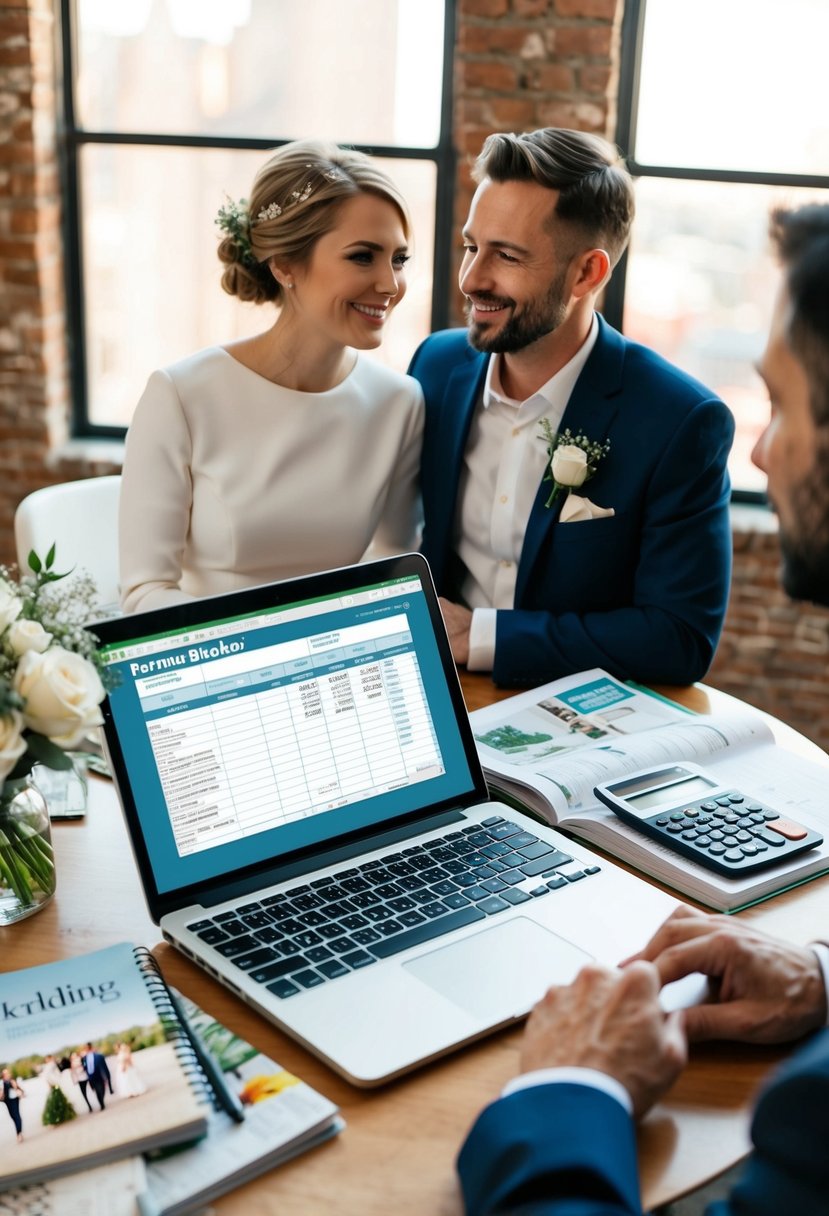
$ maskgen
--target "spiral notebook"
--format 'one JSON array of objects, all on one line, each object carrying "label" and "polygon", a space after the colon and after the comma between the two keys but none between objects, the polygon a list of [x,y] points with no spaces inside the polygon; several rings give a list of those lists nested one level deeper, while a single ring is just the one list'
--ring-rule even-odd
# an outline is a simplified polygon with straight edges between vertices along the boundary
[{"label": "spiral notebook", "polygon": [[65,960],[3,974],[0,986],[0,1098],[7,1110],[0,1113],[0,1192],[22,1184],[88,1169],[95,1165],[161,1146],[191,1141],[206,1133],[211,1103],[210,1085],[196,1058],[187,1024],[180,1019],[154,959],[146,949],[122,943],[106,949]]}]

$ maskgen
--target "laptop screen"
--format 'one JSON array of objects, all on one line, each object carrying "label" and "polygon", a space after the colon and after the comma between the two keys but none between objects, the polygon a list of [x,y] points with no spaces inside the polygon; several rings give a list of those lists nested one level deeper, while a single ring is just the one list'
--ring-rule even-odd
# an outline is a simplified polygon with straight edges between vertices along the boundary
[{"label": "laptop screen", "polygon": [[[407,558],[411,572],[401,572],[401,561],[376,563],[356,568],[367,581],[354,582],[354,572],[334,591],[328,575],[275,586],[322,593],[268,604],[266,587],[121,620],[97,628],[104,662],[118,674],[106,711],[108,738],[114,733],[120,754],[115,767],[123,795],[125,780],[157,892],[171,892],[316,846],[420,810],[449,804],[476,792],[476,778],[447,680],[418,558]],[[166,614],[176,620],[172,628],[158,629]],[[107,640],[112,627],[118,640]]]}]

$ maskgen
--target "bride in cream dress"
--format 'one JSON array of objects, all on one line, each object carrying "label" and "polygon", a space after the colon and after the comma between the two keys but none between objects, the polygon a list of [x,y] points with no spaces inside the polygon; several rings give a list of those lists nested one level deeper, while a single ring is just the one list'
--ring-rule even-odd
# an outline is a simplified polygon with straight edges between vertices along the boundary
[{"label": "bride in cream dress", "polygon": [[131,1048],[129,1043],[123,1042],[118,1045],[116,1053],[116,1090],[119,1096],[128,1097],[139,1096],[146,1092],[146,1086],[139,1074],[135,1065]]},{"label": "bride in cream dress", "polygon": [[410,226],[405,203],[393,183],[364,155],[309,140],[281,147],[255,177],[249,204],[228,202],[219,212],[223,288],[243,301],[277,306],[275,323],[256,336],[204,350],[153,374],[137,407],[127,439],[122,482],[120,526],[122,604],[126,611],[137,611],[359,561],[362,557],[404,551],[417,545],[419,514],[417,483],[423,419],[423,396],[417,382],[365,358],[361,352],[379,346],[388,318],[405,293]]}]

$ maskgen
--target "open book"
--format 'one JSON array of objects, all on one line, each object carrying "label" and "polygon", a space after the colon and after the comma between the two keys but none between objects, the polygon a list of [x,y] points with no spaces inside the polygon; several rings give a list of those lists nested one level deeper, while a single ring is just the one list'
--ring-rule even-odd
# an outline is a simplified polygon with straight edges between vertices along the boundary
[{"label": "open book", "polygon": [[605,808],[592,793],[596,785],[641,769],[685,761],[696,762],[712,772],[724,784],[741,790],[829,838],[829,769],[780,748],[764,720],[748,710],[729,715],[697,715],[646,690],[623,684],[597,668],[561,679],[473,712],[470,717],[480,759],[493,795],[519,804],[543,820],[595,845],[693,899],[720,911],[735,911],[829,870],[829,843],[746,877],[724,877],[652,840]]},{"label": "open book", "polygon": [[96,952],[3,974],[0,1002],[0,1099],[5,1105],[0,1128],[0,1191],[28,1182],[55,1177],[158,1146],[187,1141],[205,1133],[207,1126],[206,1079],[192,1071],[186,1033],[169,1002],[166,987],[149,952],[123,943]]}]

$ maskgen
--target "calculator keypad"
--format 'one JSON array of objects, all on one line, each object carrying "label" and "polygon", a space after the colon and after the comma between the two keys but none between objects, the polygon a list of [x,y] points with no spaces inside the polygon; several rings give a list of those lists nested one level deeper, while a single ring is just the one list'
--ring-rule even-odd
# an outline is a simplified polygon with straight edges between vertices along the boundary
[{"label": "calculator keypad", "polygon": [[743,872],[775,863],[792,854],[821,843],[822,838],[802,825],[785,818],[769,807],[736,791],[719,792],[715,798],[704,798],[673,811],[660,814],[646,821],[648,827],[667,838],[666,843],[687,854],[695,853],[698,861],[722,872]]}]

